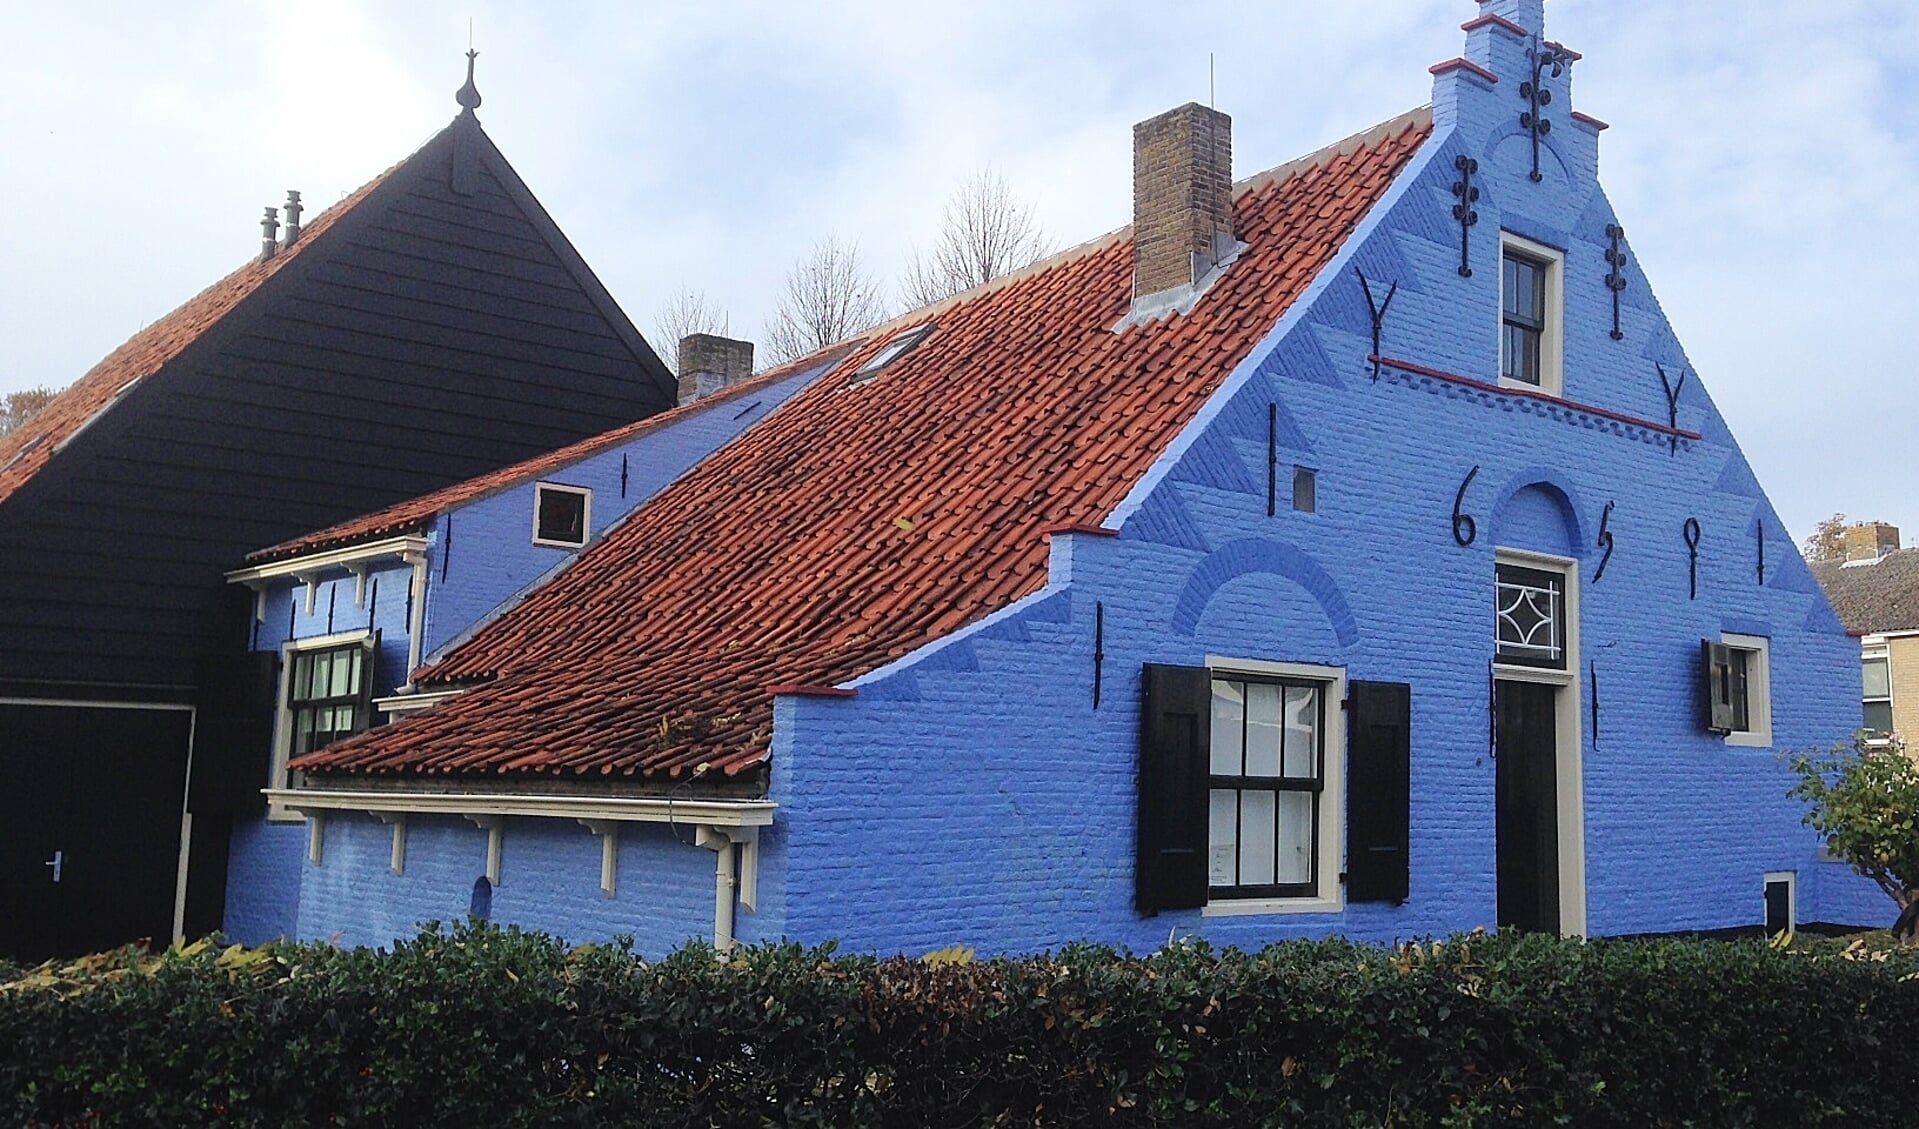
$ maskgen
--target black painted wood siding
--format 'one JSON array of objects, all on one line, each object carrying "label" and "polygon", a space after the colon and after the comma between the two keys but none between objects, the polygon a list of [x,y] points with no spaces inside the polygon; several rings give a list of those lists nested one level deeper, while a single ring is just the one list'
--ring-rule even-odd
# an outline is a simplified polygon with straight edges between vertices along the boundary
[{"label": "black painted wood siding", "polygon": [[[0,684],[19,690],[44,681],[191,685],[198,658],[245,644],[248,601],[221,577],[251,551],[558,447],[671,407],[674,381],[476,124],[457,120],[165,368],[145,380],[0,508]],[[473,146],[481,173],[470,196],[454,194],[449,175],[455,145]]]}]

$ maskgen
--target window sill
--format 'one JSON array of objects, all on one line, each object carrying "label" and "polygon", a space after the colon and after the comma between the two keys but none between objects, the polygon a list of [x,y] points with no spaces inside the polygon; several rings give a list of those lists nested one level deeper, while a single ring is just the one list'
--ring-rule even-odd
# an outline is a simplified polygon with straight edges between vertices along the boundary
[{"label": "window sill", "polygon": [[1344,906],[1338,898],[1308,898],[1262,899],[1240,899],[1212,901],[1202,907],[1202,917],[1217,917],[1322,913],[1342,913]]},{"label": "window sill", "polygon": [[1749,732],[1745,733],[1736,732],[1725,735],[1724,742],[1729,747],[1759,748],[1770,749],[1773,744],[1770,733]]},{"label": "window sill", "polygon": [[1554,387],[1549,387],[1542,383],[1537,384],[1501,376],[1497,380],[1497,385],[1501,390],[1521,392],[1558,401],[1565,402],[1561,390]]}]

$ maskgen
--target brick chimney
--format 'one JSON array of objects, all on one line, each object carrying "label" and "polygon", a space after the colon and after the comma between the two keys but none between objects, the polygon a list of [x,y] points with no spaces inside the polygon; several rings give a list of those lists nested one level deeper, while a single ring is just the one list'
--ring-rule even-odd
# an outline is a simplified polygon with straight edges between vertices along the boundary
[{"label": "brick chimney", "polygon": [[1135,301],[1194,287],[1237,246],[1231,218],[1232,161],[1230,116],[1195,103],[1189,103],[1134,126],[1134,187]]},{"label": "brick chimney", "polygon": [[1846,561],[1875,560],[1900,549],[1900,535],[1897,527],[1881,522],[1869,522],[1852,525],[1843,531]]},{"label": "brick chimney", "polygon": [[754,347],[752,342],[701,333],[686,336],[679,342],[678,404],[685,405],[747,379],[752,375]]}]

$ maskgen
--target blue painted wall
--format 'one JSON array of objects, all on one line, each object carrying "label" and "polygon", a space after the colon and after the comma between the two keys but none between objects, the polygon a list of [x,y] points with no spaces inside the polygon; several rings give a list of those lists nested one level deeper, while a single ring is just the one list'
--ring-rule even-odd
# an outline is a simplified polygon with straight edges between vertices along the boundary
[{"label": "blue painted wall", "polygon": [[[532,544],[535,480],[466,503],[436,518],[428,533],[425,656],[493,617],[578,557],[577,551]],[[537,480],[592,489],[591,532],[596,538],[730,439],[738,436],[831,367],[822,364],[736,397],[692,410]],[[252,944],[279,936],[328,936],[369,913],[362,890],[319,882],[307,896],[305,825],[260,818],[237,821],[229,852],[226,932]],[[365,599],[355,604],[355,579],[341,571],[320,583],[311,615],[306,612],[304,586],[285,578],[269,587],[265,617],[254,627],[252,650],[278,651],[285,642],[369,629],[380,632],[373,696],[389,696],[407,680],[410,567],[395,559],[369,570]],[[402,924],[442,916],[443,891],[426,895],[424,882],[383,892]],[[539,904],[503,888],[493,899],[497,914],[511,914],[528,905],[528,925],[540,916]],[[711,935],[712,856],[702,849],[707,864],[700,934]],[[344,914],[338,927],[302,931],[298,923],[310,917],[321,922],[336,908]],[[426,839],[423,866],[434,866],[442,841]],[[425,900],[409,909],[406,902],[415,895]],[[597,853],[592,888],[597,890]]]},{"label": "blue painted wall", "polygon": [[[1610,934],[1749,926],[1762,920],[1764,873],[1795,872],[1801,921],[1880,922],[1883,896],[1818,855],[1773,751],[1732,747],[1697,724],[1698,641],[1728,630],[1770,637],[1774,743],[1792,749],[1843,739],[1857,723],[1857,655],[1778,521],[1629,251],[1618,341],[1614,341],[1604,228],[1617,220],[1596,181],[1598,128],[1571,120],[1570,78],[1553,79],[1555,131],[1543,142],[1541,183],[1530,181],[1531,141],[1517,126],[1525,42],[1489,24],[1471,33],[1465,56],[1502,76],[1496,85],[1457,69],[1436,78],[1434,138],[1329,268],[1106,524],[1119,536],[1056,536],[1047,590],[855,683],[855,699],[785,698],[776,703],[771,794],[781,807],[761,851],[761,912],[740,915],[740,937],[840,938],[849,948],[915,952],[953,944],[1026,952],[1089,937],[1150,950],[1179,935],[1237,944],[1338,933],[1381,940],[1491,925],[1495,912],[1494,783],[1486,709],[1495,547],[1575,557],[1580,575],[1580,722],[1588,932]],[[1133,910],[1135,789],[1142,663],[1202,664],[1208,655],[1342,667],[1351,678],[1412,684],[1412,896],[1405,905],[1348,905],[1342,912],[1215,917],[1184,910],[1145,918]],[[1369,316],[1356,273],[1399,290],[1384,325],[1383,353],[1425,367],[1496,382],[1501,229],[1564,251],[1564,398],[1602,411],[1493,393],[1395,368],[1373,375]],[[434,887],[385,885],[386,829],[370,824],[358,854],[336,852],[303,889],[301,932],[375,940],[466,899],[481,839],[446,845],[467,868]],[[510,868],[537,875],[496,895],[494,915],[585,939],[636,929],[624,901],[596,903],[593,839],[552,821],[509,838]],[[644,950],[710,927],[711,856],[684,863],[658,839],[644,847],[663,883]],[[1479,221],[1469,234],[1474,274],[1462,278],[1452,190],[1458,155],[1480,161]],[[1677,440],[1605,413],[1665,423],[1668,404],[1654,364],[1687,374],[1677,425],[1703,437]],[[1283,483],[1277,516],[1265,511],[1268,406],[1276,406]],[[1292,513],[1284,486],[1291,465],[1318,472],[1318,512]],[[1472,546],[1455,544],[1451,509],[1462,479],[1478,467],[1462,506],[1478,526]],[[1104,607],[1104,698],[1092,706],[1095,607]],[[1487,9],[1538,28],[1540,0],[1493,0]],[[1599,584],[1597,533],[1608,501],[1616,549]],[[1695,598],[1682,526],[1691,516],[1702,525]],[[1594,733],[1588,676],[1596,671],[1601,721]],[[1768,576],[1756,576],[1762,536]]]}]

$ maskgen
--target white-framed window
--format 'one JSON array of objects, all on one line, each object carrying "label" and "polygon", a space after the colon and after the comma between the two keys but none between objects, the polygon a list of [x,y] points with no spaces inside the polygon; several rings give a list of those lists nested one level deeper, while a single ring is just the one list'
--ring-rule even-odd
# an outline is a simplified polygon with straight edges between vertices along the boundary
[{"label": "white-framed window", "polygon": [[1507,387],[1536,390],[1554,396],[1562,395],[1564,256],[1560,251],[1510,233],[1501,232],[1500,341],[1500,385]]},{"label": "white-framed window", "polygon": [[566,548],[577,548],[585,545],[590,529],[591,489],[545,482],[536,484],[533,520],[533,544]]},{"label": "white-framed window", "polygon": [[931,323],[925,323],[897,333],[849,378],[849,384],[859,384],[871,380],[882,370],[919,345],[936,327]]},{"label": "white-framed window", "polygon": [[269,787],[286,788],[289,760],[370,728],[372,717],[371,703],[378,633],[360,631],[286,641],[281,647],[281,666]]},{"label": "white-framed window", "polygon": [[1862,728],[1867,731],[1867,740],[1885,741],[1894,730],[1890,668],[1888,647],[1866,647],[1862,652]]},{"label": "white-framed window", "polygon": [[1344,809],[1343,726],[1341,704],[1345,696],[1345,672],[1341,668],[1208,657],[1212,681],[1208,823],[1207,915],[1337,911],[1344,902],[1339,880]]},{"label": "white-framed window", "polygon": [[1567,618],[1566,571],[1556,567],[1538,567],[1501,559],[1495,565],[1495,605],[1494,628],[1496,661],[1501,664],[1564,671],[1568,669],[1570,635]]},{"label": "white-framed window", "polygon": [[1720,640],[1726,648],[1728,661],[1721,692],[1730,707],[1730,729],[1724,733],[1726,745],[1746,747],[1772,747],[1769,664],[1769,641],[1766,637],[1724,632]]}]

